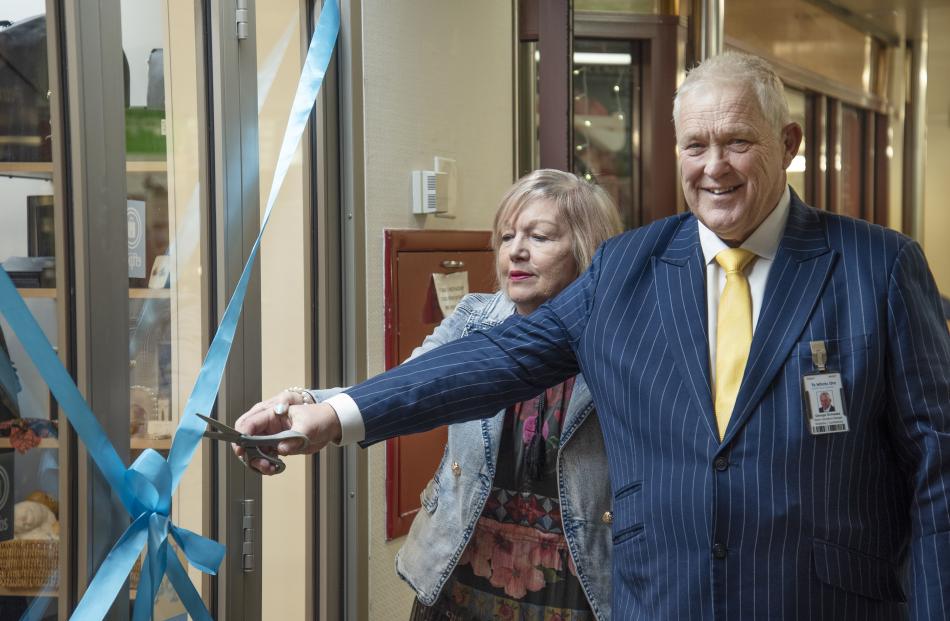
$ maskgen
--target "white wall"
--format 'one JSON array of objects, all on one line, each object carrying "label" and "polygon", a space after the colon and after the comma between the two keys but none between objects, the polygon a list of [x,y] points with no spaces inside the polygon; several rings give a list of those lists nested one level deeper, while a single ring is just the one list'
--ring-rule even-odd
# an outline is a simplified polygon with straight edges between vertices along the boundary
[{"label": "white wall", "polygon": [[[420,0],[412,2],[365,0],[362,7],[363,31],[364,133],[366,228],[367,368],[370,375],[384,370],[383,230],[387,228],[488,229],[499,198],[513,180],[513,114],[512,67],[513,37],[511,0],[486,2],[458,0]],[[394,556],[403,540],[385,543],[385,446],[372,446],[369,457],[370,565],[369,571],[370,619],[407,619],[413,593],[394,573]],[[435,155],[457,159],[459,214],[455,220],[410,214],[410,170],[430,169]]]},{"label": "white wall", "polygon": [[[262,397],[269,397],[287,387],[307,384],[307,327],[308,313],[305,251],[308,234],[304,214],[309,205],[304,189],[304,169],[299,147],[277,198],[267,232],[262,240],[261,259]],[[306,534],[307,463],[304,457],[286,458],[287,470],[279,477],[264,477],[262,484],[263,521],[262,528],[262,577],[263,619],[304,620],[307,591],[306,560],[311,551],[302,546]],[[265,11],[259,1],[254,25],[257,42],[257,73],[259,110],[260,208],[263,215],[302,64],[299,18],[301,3],[297,0],[270,0]]]}]

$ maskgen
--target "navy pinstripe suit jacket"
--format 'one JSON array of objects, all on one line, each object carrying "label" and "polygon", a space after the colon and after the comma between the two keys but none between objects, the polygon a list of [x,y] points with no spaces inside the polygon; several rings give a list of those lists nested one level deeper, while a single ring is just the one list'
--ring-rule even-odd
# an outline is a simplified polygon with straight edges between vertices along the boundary
[{"label": "navy pinstripe suit jacket", "polygon": [[[704,268],[696,221],[690,214],[672,217],[607,241],[586,273],[536,313],[445,346],[347,391],[359,406],[365,422],[366,443],[492,413],[582,370],[593,392],[606,441],[614,499],[614,617],[622,619],[947,619],[950,611],[950,340],[935,285],[918,244],[900,234],[860,221],[815,210],[793,197],[787,228],[772,267],[737,404],[722,443],[717,438],[709,374]],[[809,341],[826,341],[830,367],[841,371],[851,432],[810,436],[803,411],[802,374],[812,369]]]}]

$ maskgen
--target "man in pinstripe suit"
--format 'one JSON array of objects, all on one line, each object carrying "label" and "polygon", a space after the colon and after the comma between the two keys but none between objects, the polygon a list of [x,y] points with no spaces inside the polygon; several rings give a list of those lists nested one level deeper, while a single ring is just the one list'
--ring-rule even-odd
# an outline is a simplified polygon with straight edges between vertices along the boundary
[{"label": "man in pinstripe suit", "polygon": [[[312,438],[311,451],[331,441],[367,445],[390,437],[490,414],[582,370],[589,381],[603,426],[614,493],[614,615],[624,619],[946,619],[950,609],[950,340],[935,286],[919,245],[896,232],[808,207],[787,187],[785,171],[800,145],[801,129],[789,120],[781,83],[766,63],[744,55],[726,55],[709,60],[688,75],[674,106],[684,192],[691,211],[624,234],[604,244],[589,271],[533,314],[445,346],[318,405],[294,405],[281,416],[266,402],[244,416],[237,426],[246,432],[271,432],[291,426]],[[838,373],[844,420],[825,434],[809,424],[802,378],[815,372]],[[740,278],[743,305],[725,307],[729,277]],[[738,247],[745,258],[739,267],[719,267],[719,255]],[[733,378],[737,387],[725,409],[719,404]],[[748,344],[735,328],[752,318]],[[741,354],[740,373],[732,378],[737,351]]]}]

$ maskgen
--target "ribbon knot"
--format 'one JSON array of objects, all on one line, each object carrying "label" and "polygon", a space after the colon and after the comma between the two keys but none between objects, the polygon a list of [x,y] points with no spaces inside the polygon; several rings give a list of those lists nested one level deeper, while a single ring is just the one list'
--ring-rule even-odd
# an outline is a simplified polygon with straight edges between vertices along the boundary
[{"label": "ribbon knot", "polygon": [[143,621],[151,618],[152,606],[163,578],[167,575],[192,618],[211,621],[209,614],[168,539],[170,534],[188,562],[205,573],[215,574],[225,554],[225,547],[219,543],[173,524],[170,518],[173,474],[168,462],[156,451],[147,448],[124,473],[124,493],[120,494],[134,520],[109,553],[90,584],[87,593],[95,593],[96,597],[83,597],[73,614],[73,618],[98,619],[105,615],[125,581],[144,547],[146,551],[133,612],[133,621]]}]

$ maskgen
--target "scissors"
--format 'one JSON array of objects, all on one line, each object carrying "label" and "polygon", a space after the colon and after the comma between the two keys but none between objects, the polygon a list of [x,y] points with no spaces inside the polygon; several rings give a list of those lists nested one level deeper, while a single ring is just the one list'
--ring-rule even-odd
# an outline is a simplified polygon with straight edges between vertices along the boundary
[{"label": "scissors", "polygon": [[301,447],[307,446],[310,442],[305,435],[297,431],[287,430],[271,435],[245,435],[215,419],[197,413],[198,417],[207,422],[208,426],[202,436],[235,444],[245,449],[243,460],[246,467],[250,468],[250,459],[263,459],[275,467],[277,474],[282,473],[286,466],[278,457],[263,449],[270,446],[274,450],[280,441],[298,439],[303,441]]}]

